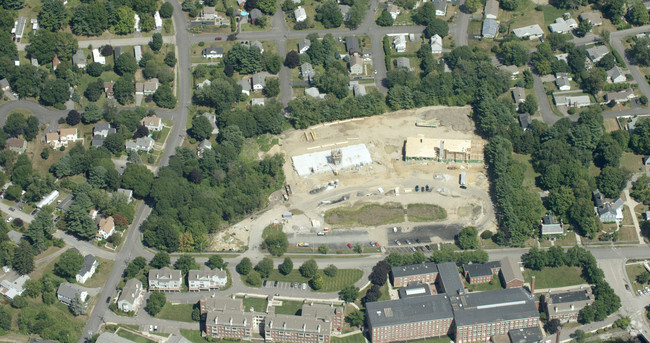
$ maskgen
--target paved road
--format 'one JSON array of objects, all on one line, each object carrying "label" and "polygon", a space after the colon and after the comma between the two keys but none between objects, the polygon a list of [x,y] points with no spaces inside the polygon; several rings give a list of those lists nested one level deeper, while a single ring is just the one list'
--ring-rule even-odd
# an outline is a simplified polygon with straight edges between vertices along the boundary
[{"label": "paved road", "polygon": [[627,36],[645,32],[650,31],[650,25],[643,26],[621,31],[613,32],[610,35],[610,42],[612,46],[623,58],[628,68],[634,79],[639,86],[640,91],[646,96],[650,98],[650,87],[646,81],[644,75],[640,71],[636,65],[632,65],[626,55],[625,50],[622,43],[622,39]]},{"label": "paved road", "polygon": [[543,83],[540,76],[536,74],[533,74],[534,80],[534,89],[536,97],[539,105],[539,109],[542,116],[544,122],[550,126],[560,119],[562,119],[552,112],[551,107],[549,103]]},{"label": "paved road", "polygon": [[472,15],[460,10],[463,6],[465,0],[461,0],[457,2],[458,6],[458,13],[457,20],[450,33],[454,35],[456,46],[463,46],[467,45],[468,31],[468,26]]},{"label": "paved road", "polygon": [[[104,45],[109,44],[113,46],[122,46],[143,45],[147,44],[151,41],[151,37],[136,37],[132,38],[123,38],[109,39],[87,40],[82,40],[78,41],[78,46],[81,48],[87,48],[90,44],[94,47],[99,47]],[[175,36],[163,36],[163,42],[173,44],[175,43]],[[23,52],[28,44],[17,43],[17,49]]]},{"label": "paved road", "polygon": [[20,109],[25,109],[31,111],[39,120],[42,125],[47,123],[48,127],[47,132],[53,132],[58,130],[58,119],[67,115],[68,111],[66,110],[58,110],[44,107],[34,101],[28,100],[20,100],[18,101],[11,101],[0,106],[0,125],[4,126],[8,114],[12,111]]}]

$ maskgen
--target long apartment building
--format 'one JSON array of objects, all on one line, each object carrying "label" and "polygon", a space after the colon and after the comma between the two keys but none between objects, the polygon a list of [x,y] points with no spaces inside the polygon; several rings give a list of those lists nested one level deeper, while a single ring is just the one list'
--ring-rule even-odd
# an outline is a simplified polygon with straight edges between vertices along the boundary
[{"label": "long apartment building", "polygon": [[394,287],[404,287],[411,283],[433,283],[437,280],[438,272],[437,264],[430,262],[432,263],[426,263],[411,265],[397,267],[393,267],[390,274],[392,283],[393,283]]},{"label": "long apartment building", "polygon": [[225,271],[218,269],[213,270],[206,266],[202,266],[199,270],[188,270],[188,283],[189,291],[199,291],[217,289],[224,287],[227,283],[227,275]]},{"label": "long apartment building", "polygon": [[543,308],[546,313],[549,320],[556,319],[565,322],[577,321],[579,312],[583,308],[593,303],[595,299],[591,287],[583,288],[560,292],[548,292],[543,295],[542,304],[543,302]]},{"label": "long apartment building", "polygon": [[166,267],[159,269],[151,269],[148,274],[149,290],[168,291],[180,292],[182,285],[182,272],[178,270],[171,269]]},{"label": "long apartment building", "polygon": [[321,318],[275,314],[270,314],[265,318],[264,333],[265,342],[307,343],[329,343],[331,335],[331,323]]}]

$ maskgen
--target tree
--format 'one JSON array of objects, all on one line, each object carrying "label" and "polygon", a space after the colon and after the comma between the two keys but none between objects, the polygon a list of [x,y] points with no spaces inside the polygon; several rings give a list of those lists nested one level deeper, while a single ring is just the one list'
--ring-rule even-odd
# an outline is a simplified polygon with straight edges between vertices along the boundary
[{"label": "tree", "polygon": [[[514,11],[517,9],[519,2],[520,1],[514,0],[503,0],[499,1],[499,4],[502,9],[509,11]],[[570,0],[572,1],[574,0]]]},{"label": "tree", "polygon": [[[644,119],[638,120],[638,121],[632,134],[630,137],[629,144],[630,148],[637,154],[646,155],[650,155],[650,120]],[[650,43],[650,40],[647,41]]]},{"label": "tree", "polygon": [[357,297],[358,299],[360,289],[357,287],[353,285],[349,285],[345,287],[338,293],[341,299],[341,300],[351,303],[356,301]]},{"label": "tree", "polygon": [[608,198],[615,198],[619,196],[622,191],[625,187],[630,176],[630,173],[627,171],[622,169],[609,166],[602,169],[600,175],[596,179],[599,190]]},{"label": "tree", "polygon": [[168,267],[170,264],[170,257],[168,253],[163,251],[161,251],[157,253],[151,261],[150,264],[153,268],[159,269],[164,267]]},{"label": "tree", "polygon": [[52,234],[56,231],[52,217],[47,211],[39,211],[33,221],[30,223],[26,233],[26,237],[30,240],[34,249],[35,249],[39,252],[47,249],[46,242],[52,239]]},{"label": "tree", "polygon": [[591,32],[592,28],[591,22],[588,20],[583,20],[579,23],[578,27],[575,32],[577,36],[582,37],[583,37],[589,32]]},{"label": "tree", "polygon": [[547,265],[547,260],[545,252],[534,247],[529,250],[528,254],[525,255],[523,259],[524,265],[527,268],[534,270],[540,270]]},{"label": "tree", "polygon": [[69,249],[61,255],[57,261],[54,266],[54,271],[55,275],[59,276],[66,279],[71,283],[75,278],[77,273],[83,265],[84,261],[84,257],[80,254],[78,250],[74,249]]},{"label": "tree", "polygon": [[104,140],[104,145],[102,145],[106,148],[111,152],[116,155],[123,151],[124,151],[124,147],[125,141],[124,136],[121,134],[118,133],[110,135]]},{"label": "tree", "polygon": [[140,19],[139,26],[141,31],[146,32],[152,31],[155,27],[155,23],[154,18],[151,14],[152,13],[141,13],[140,15]]},{"label": "tree", "polygon": [[128,189],[133,189],[134,196],[140,198],[145,198],[149,193],[153,179],[153,174],[146,166],[137,164],[132,164],[127,166],[122,177],[122,187]]},{"label": "tree", "polygon": [[247,276],[247,277],[245,281],[249,286],[256,287],[261,287],[262,285],[262,278],[259,272],[253,271]]},{"label": "tree", "polygon": [[593,159],[595,165],[601,168],[608,166],[614,167],[618,167],[619,165],[623,150],[619,144],[609,135],[604,135],[596,147],[593,154]]},{"label": "tree", "polygon": [[501,44],[500,51],[501,56],[505,65],[513,65],[522,66],[528,63],[530,56],[527,47],[520,42],[515,40],[511,41],[507,41]]},{"label": "tree", "polygon": [[544,326],[544,329],[550,334],[554,334],[561,328],[561,324],[559,320],[557,319],[551,319],[553,320],[549,320]]},{"label": "tree", "polygon": [[78,111],[74,110],[70,110],[67,116],[66,117],[66,123],[71,126],[77,125],[81,120],[81,115]]},{"label": "tree", "polygon": [[314,82],[321,92],[328,93],[333,93],[338,99],[342,99],[348,96],[349,90],[348,88],[349,78],[348,76],[333,68],[329,68],[325,74],[317,74],[314,79]]},{"label": "tree", "polygon": [[73,14],[70,20],[70,25],[72,30],[76,35],[97,36],[101,35],[109,26],[109,16],[105,4],[101,2],[92,2],[94,3],[87,4],[83,3],[77,6],[72,10]]},{"label": "tree", "polygon": [[27,307],[29,304],[24,296],[20,295],[14,297],[11,303],[11,306],[19,309]]},{"label": "tree", "polygon": [[613,325],[614,328],[619,328],[625,330],[627,329],[631,322],[631,318],[629,317],[621,317],[614,322]]},{"label": "tree", "polygon": [[601,90],[602,90],[607,77],[606,71],[604,69],[596,67],[597,68],[592,68],[589,72],[587,78],[583,79],[582,86],[585,91],[592,94],[597,94]]},{"label": "tree", "polygon": [[246,257],[241,260],[239,264],[237,264],[236,269],[237,272],[242,275],[248,275],[252,269],[252,264],[249,258]]},{"label": "tree", "polygon": [[322,276],[319,274],[315,275],[313,277],[310,281],[310,285],[313,290],[319,290],[323,288],[324,282]]},{"label": "tree", "polygon": [[151,50],[158,51],[161,49],[163,43],[162,36],[160,33],[154,33],[152,37],[152,41],[150,43]]},{"label": "tree", "polygon": [[164,293],[159,291],[153,291],[150,296],[146,308],[147,312],[152,316],[154,316],[160,312],[166,303],[166,297]]},{"label": "tree", "polygon": [[167,53],[164,59],[164,63],[170,67],[172,67],[173,68],[176,64],[177,60],[175,56],[175,52],[173,51],[171,51]]},{"label": "tree", "polygon": [[134,31],[135,19],[135,13],[130,7],[122,6],[117,9],[115,16],[115,21],[113,25],[113,30],[116,34],[123,35],[132,33]]},{"label": "tree", "polygon": [[95,103],[91,103],[86,106],[85,105],[84,111],[82,117],[82,121],[86,124],[94,123],[98,121],[103,118],[102,112],[98,105]]},{"label": "tree", "polygon": [[265,86],[263,90],[264,95],[269,98],[273,98],[277,96],[280,92],[280,85],[279,78],[267,78],[266,81]]},{"label": "tree", "polygon": [[343,22],[343,17],[338,7],[338,4],[333,0],[325,0],[317,9],[316,20],[320,21],[326,29],[328,29],[340,27]]},{"label": "tree", "polygon": [[284,65],[291,69],[295,68],[300,65],[300,58],[299,53],[294,50],[292,50],[287,53],[285,58]]},{"label": "tree", "polygon": [[0,330],[8,331],[11,329],[12,319],[12,314],[3,306],[4,307],[0,307]]},{"label": "tree", "polygon": [[382,294],[379,285],[373,284],[367,291],[365,296],[362,300],[362,304],[365,306],[366,303],[373,302],[377,301],[381,296]]},{"label": "tree", "polygon": [[331,264],[330,264],[323,270],[324,274],[330,277],[335,277],[338,273],[338,269],[335,265]]},{"label": "tree", "polygon": [[364,325],[365,321],[365,317],[364,313],[359,310],[355,310],[349,314],[345,317],[345,321],[351,326],[361,327]]},{"label": "tree", "polygon": [[464,250],[477,248],[479,243],[478,238],[478,233],[475,227],[466,227],[462,229],[458,235],[458,244],[460,248]]},{"label": "tree", "polygon": [[61,1],[53,0],[45,0],[41,6],[41,10],[38,15],[38,19],[40,26],[46,29],[54,32],[60,30],[64,24],[67,24],[66,19],[67,14],[65,7]]},{"label": "tree", "polygon": [[271,258],[265,257],[255,266],[255,270],[259,273],[261,277],[265,279],[268,278],[273,270],[274,266],[273,261]]},{"label": "tree", "polygon": [[101,55],[107,57],[113,55],[114,49],[113,51],[113,47],[109,44],[107,44],[103,46],[100,51]]},{"label": "tree", "polygon": [[390,267],[386,261],[382,260],[377,263],[374,267],[369,277],[370,281],[375,285],[382,286],[386,283],[388,276],[388,272],[390,271]]},{"label": "tree", "polygon": [[519,108],[522,113],[528,113],[532,115],[536,113],[538,108],[538,104],[536,98],[534,94],[527,94],[526,98],[524,103],[520,105],[520,108]]},{"label": "tree", "polygon": [[327,254],[329,250],[328,246],[325,244],[321,244],[318,249],[318,252],[322,254]]},{"label": "tree", "polygon": [[51,80],[47,80],[44,85],[41,91],[39,99],[41,103],[47,106],[50,106],[58,104],[62,104],[69,99],[69,85],[64,79],[57,79]]},{"label": "tree", "polygon": [[575,331],[576,342],[579,343],[583,343],[585,340],[586,336],[584,331],[579,329]]},{"label": "tree", "polygon": [[245,74],[251,74],[262,70],[262,55],[259,49],[254,46],[250,48],[241,44],[236,44],[224,55],[224,63],[227,65],[232,65],[233,68],[240,73]]},{"label": "tree", "polygon": [[430,38],[436,34],[444,38],[448,33],[449,28],[447,22],[441,19],[433,18],[427,25],[424,32],[426,38]]},{"label": "tree", "polygon": [[627,16],[628,21],[635,26],[639,26],[647,24],[649,20],[649,16],[648,11],[642,3],[637,3],[628,9]]},{"label": "tree", "polygon": [[466,0],[464,4],[464,10],[468,13],[473,13],[483,6],[482,2],[479,0]]},{"label": "tree", "polygon": [[177,100],[173,93],[171,87],[167,84],[161,84],[158,88],[153,95],[153,101],[160,107],[172,109],[176,106]]},{"label": "tree", "polygon": [[24,0],[5,0],[1,2],[3,7],[8,10],[18,10],[24,7]]},{"label": "tree", "polygon": [[273,0],[257,0],[257,8],[261,10],[262,12],[266,14],[271,15],[275,13],[277,9],[277,2]]},{"label": "tree", "polygon": [[134,100],[135,86],[134,80],[132,75],[128,74],[127,75],[120,77],[115,83],[113,87],[114,95],[115,99],[122,105],[132,102]]},{"label": "tree", "polygon": [[192,127],[188,131],[189,135],[197,141],[202,141],[211,137],[213,127],[209,120],[203,115],[197,115],[192,118]]},{"label": "tree", "polygon": [[70,306],[69,305],[70,310],[74,316],[77,316],[86,314],[86,308],[84,303],[81,299],[79,294],[76,294],[75,298],[72,299]]},{"label": "tree", "polygon": [[227,264],[220,255],[211,255],[206,264],[209,268],[214,269],[216,268],[221,269],[226,268]]},{"label": "tree", "polygon": [[279,267],[278,269],[283,275],[287,275],[290,274],[293,269],[293,263],[290,257],[286,257],[283,262]]},{"label": "tree", "polygon": [[318,270],[318,266],[315,260],[313,259],[309,259],[303,263],[299,269],[300,272],[303,277],[307,278],[311,278],[316,275],[316,274]]},{"label": "tree", "polygon": [[181,270],[182,274],[186,274],[188,273],[190,269],[199,269],[200,267],[192,256],[188,255],[181,255],[174,264],[174,268],[177,269]]},{"label": "tree", "polygon": [[171,18],[171,17],[173,13],[173,6],[169,3],[165,2],[161,5],[159,13],[161,17],[164,18]]},{"label": "tree", "polygon": [[138,64],[135,58],[132,54],[124,53],[119,56],[115,62],[115,68],[114,66],[115,72],[119,75],[130,74],[134,74],[138,68]]},{"label": "tree", "polygon": [[[265,50],[262,56],[262,62],[265,70],[266,70],[272,74],[277,74],[280,70],[283,62],[281,57],[269,50]],[[268,78],[267,83],[266,87],[268,87]]]},{"label": "tree", "polygon": [[282,256],[286,251],[288,247],[288,240],[286,234],[283,232],[278,232],[269,235],[263,242],[262,247],[268,250],[271,255],[276,256]]},{"label": "tree", "polygon": [[103,67],[100,63],[94,62],[92,62],[87,65],[85,69],[87,73],[91,76],[95,77],[99,77],[102,73],[103,71]]},{"label": "tree", "polygon": [[392,26],[394,22],[394,20],[391,15],[389,11],[387,9],[383,9],[379,17],[377,18],[376,23],[377,25],[385,27]]}]

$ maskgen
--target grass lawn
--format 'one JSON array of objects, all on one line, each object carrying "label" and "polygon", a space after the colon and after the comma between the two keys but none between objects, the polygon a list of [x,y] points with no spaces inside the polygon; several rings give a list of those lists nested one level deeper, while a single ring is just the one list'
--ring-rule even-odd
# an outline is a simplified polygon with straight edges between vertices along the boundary
[{"label": "grass lawn", "polygon": [[536,192],[542,191],[536,186],[535,181],[536,177],[540,176],[533,168],[531,162],[531,155],[525,155],[513,153],[512,155],[513,159],[523,164],[526,168],[524,175],[523,186],[528,189],[532,190]]},{"label": "grass lawn", "polygon": [[340,338],[338,337],[331,337],[331,343],[364,343],[366,342],[364,337],[362,333],[358,333],[356,334]]},{"label": "grass lawn", "polygon": [[632,284],[631,287],[633,288],[635,296],[636,295],[638,295],[637,290],[639,290],[646,286],[642,285],[636,281],[637,276],[643,273],[647,272],[642,264],[632,264],[630,265],[626,265],[625,268],[629,279]]},{"label": "grass lawn", "polygon": [[255,138],[256,142],[262,152],[268,152],[271,148],[279,143],[279,139],[276,137],[269,134],[264,134]]},{"label": "grass lawn", "polygon": [[407,208],[407,212],[408,220],[412,222],[425,222],[446,219],[446,213],[445,209],[437,205],[433,204],[420,204],[416,203],[414,204],[408,204]]},{"label": "grass lawn", "polygon": [[250,312],[251,306],[255,312],[266,312],[268,301],[266,298],[254,298],[250,297],[248,298],[242,298],[243,300],[243,304],[245,312]]},{"label": "grass lawn", "polygon": [[303,305],[303,302],[297,301],[289,301],[283,300],[282,302],[282,306],[276,307],[275,306],[275,310],[276,314],[282,314],[293,315],[297,316],[301,314],[301,310]]},{"label": "grass lawn", "polygon": [[[381,301],[390,300],[390,296],[388,290],[388,282],[384,285],[380,287],[381,296],[380,297],[377,301]],[[369,285],[369,286],[359,291],[359,296],[355,302],[355,304],[362,310],[366,308],[361,304],[361,299],[364,298],[367,292],[372,285]]]},{"label": "grass lawn", "polygon": [[418,341],[418,343],[449,343],[454,341],[448,336],[443,336],[445,337],[442,337],[430,339]]},{"label": "grass lawn", "polygon": [[634,154],[629,152],[624,152],[621,158],[620,162],[620,166],[632,172],[637,172],[643,169],[642,160],[643,156]]},{"label": "grass lawn", "polygon": [[83,285],[90,288],[101,287],[105,284],[114,264],[114,260],[109,260],[97,257],[99,264],[95,272],[92,277],[88,280]]},{"label": "grass lawn", "polygon": [[340,226],[358,225],[367,226],[372,226],[386,224],[404,222],[404,210],[401,204],[394,203],[378,204],[368,204],[360,203],[349,207],[342,207],[331,209],[326,212],[324,217],[326,222],[331,225]]},{"label": "grass lawn", "polygon": [[167,302],[160,312],[156,317],[163,319],[178,321],[189,322],[194,322],[191,317],[193,306],[195,304],[180,304],[172,305],[171,303]]},{"label": "grass lawn", "polygon": [[117,335],[124,338],[137,343],[155,343],[155,341],[149,339],[143,336],[127,331],[123,329],[120,329],[117,331]]},{"label": "grass lawn", "polygon": [[543,8],[544,22],[545,26],[547,26],[555,21],[556,18],[561,17],[562,17],[565,12],[570,12],[568,13],[574,14],[569,10],[561,9],[551,6],[544,6]]},{"label": "grass lawn", "polygon": [[[324,292],[331,292],[338,291],[346,286],[356,283],[363,275],[363,271],[356,269],[340,269],[335,277],[330,277],[324,274],[322,270],[317,271],[323,277],[323,288],[317,291]],[[310,279],[302,276],[297,268],[287,275],[283,275],[277,270],[273,271],[267,280],[274,281],[294,282],[303,283],[308,283]]]},{"label": "grass lawn", "polygon": [[207,341],[202,337],[201,333],[202,332],[198,330],[194,330],[180,329],[180,331],[181,335],[193,343],[203,343]]},{"label": "grass lawn", "polygon": [[527,269],[523,273],[526,282],[530,282],[533,275],[536,276],[536,289],[540,289],[562,287],[583,284],[587,283],[585,279],[580,275],[582,271],[580,267],[574,267],[563,266],[559,267],[546,267],[539,271]]},{"label": "grass lawn", "polygon": [[475,292],[492,290],[496,290],[503,289],[502,285],[498,276],[499,275],[495,275],[492,280],[488,283],[470,284],[466,281],[464,281],[465,287],[471,292]]}]

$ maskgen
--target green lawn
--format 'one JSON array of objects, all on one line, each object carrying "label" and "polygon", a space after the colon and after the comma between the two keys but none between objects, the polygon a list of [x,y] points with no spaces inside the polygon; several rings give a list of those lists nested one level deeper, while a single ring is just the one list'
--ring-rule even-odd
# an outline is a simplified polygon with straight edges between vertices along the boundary
[{"label": "green lawn", "polygon": [[117,332],[117,335],[124,338],[137,343],[156,343],[156,342],[147,338],[143,336],[132,333],[123,329],[119,329]]},{"label": "green lawn", "polygon": [[634,264],[632,265],[626,265],[625,267],[628,278],[634,291],[634,294],[637,295],[637,290],[639,290],[645,287],[647,285],[642,285],[636,281],[637,276],[641,274],[646,272],[646,271],[643,265],[639,264]]},{"label": "green lawn", "polygon": [[498,276],[499,275],[495,275],[492,280],[488,283],[472,284],[467,283],[467,281],[464,281],[465,287],[471,292],[485,291],[492,290],[496,290],[503,289],[502,285]]},{"label": "green lawn", "polygon": [[551,288],[562,287],[583,284],[587,283],[585,279],[581,276],[582,269],[579,267],[574,267],[563,266],[559,267],[544,267],[541,271],[537,271],[526,269],[523,274],[526,282],[530,282],[533,275],[536,276],[536,289]]},{"label": "green lawn", "polygon": [[179,304],[173,305],[170,303],[168,301],[160,312],[156,317],[161,319],[165,319],[177,321],[190,322],[194,322],[191,316],[194,304]]},{"label": "green lawn", "polygon": [[250,309],[252,306],[254,310],[256,312],[266,312],[266,310],[268,302],[266,298],[243,298],[243,304],[245,312],[251,312]]},{"label": "green lawn", "polygon": [[551,6],[543,6],[544,22],[545,25],[549,25],[549,24],[554,22],[556,18],[564,16],[563,15],[563,13],[567,12],[571,13],[573,11],[562,9],[561,9]]},{"label": "green lawn", "polygon": [[289,301],[283,300],[282,302],[282,306],[276,307],[275,308],[275,313],[278,314],[296,315],[297,316],[301,314],[301,310],[303,305],[303,302],[297,301]]},{"label": "green lawn", "polygon": [[338,337],[331,337],[331,343],[364,343],[366,342],[364,337],[362,333],[358,333],[356,334],[340,338]]},{"label": "green lawn", "polygon": [[181,335],[190,341],[194,343],[205,343],[206,341],[202,336],[200,330],[194,330],[180,329],[180,331]]},{"label": "green lawn", "polygon": [[[322,270],[317,271],[323,277],[324,285],[320,292],[332,292],[341,290],[344,287],[348,285],[353,284],[359,280],[363,275],[363,271],[356,269],[340,269],[335,277],[330,277],[324,274]],[[273,271],[267,280],[272,281],[297,282],[298,283],[308,283],[310,279],[302,276],[297,268],[287,275],[282,274],[277,270]]]},{"label": "green lawn", "polygon": [[437,205],[433,204],[425,204],[416,203],[412,204],[407,204],[407,212],[408,220],[412,222],[425,222],[432,221],[441,220],[446,218],[446,213],[445,209]]},{"label": "green lawn", "polygon": [[396,203],[376,204],[366,204],[360,203],[350,207],[342,207],[331,209],[326,212],[324,217],[326,222],[331,225],[335,225],[338,227],[346,227],[351,225],[372,226],[394,223],[399,223],[404,221],[404,209],[401,204]]},{"label": "green lawn", "polygon": [[531,164],[531,155],[524,155],[513,153],[512,156],[513,159],[523,164],[526,168],[524,175],[523,186],[527,188],[537,192],[542,191],[535,185],[535,178],[540,175],[535,172]]}]

